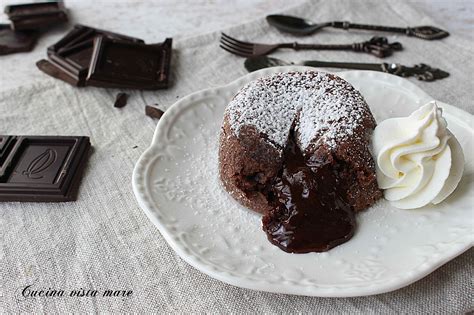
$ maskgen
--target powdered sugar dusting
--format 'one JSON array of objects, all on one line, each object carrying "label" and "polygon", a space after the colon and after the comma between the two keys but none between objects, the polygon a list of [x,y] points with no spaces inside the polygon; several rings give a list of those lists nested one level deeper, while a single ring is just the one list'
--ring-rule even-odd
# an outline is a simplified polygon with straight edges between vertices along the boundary
[{"label": "powdered sugar dusting", "polygon": [[296,120],[295,130],[302,150],[306,149],[312,143],[324,141],[329,148],[335,148],[337,143],[354,134],[356,129],[362,124],[363,118],[370,114],[368,107],[360,93],[347,82],[340,78],[330,74],[312,71],[296,72],[279,73],[253,81],[244,86],[229,104],[226,110],[229,115],[231,127],[237,136],[243,126],[254,126],[260,133],[265,134],[270,142],[279,149],[285,147],[292,124]]}]

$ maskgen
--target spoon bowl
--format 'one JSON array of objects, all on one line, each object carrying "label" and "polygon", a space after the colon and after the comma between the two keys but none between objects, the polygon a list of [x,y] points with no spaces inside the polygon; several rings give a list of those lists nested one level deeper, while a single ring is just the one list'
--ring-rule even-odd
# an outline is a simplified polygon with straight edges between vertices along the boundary
[{"label": "spoon bowl", "polygon": [[320,29],[331,25],[331,22],[321,23],[315,23],[309,20],[296,17],[292,16],[282,15],[268,15],[266,18],[268,23],[273,26],[282,31],[294,34],[307,35],[314,33]]}]

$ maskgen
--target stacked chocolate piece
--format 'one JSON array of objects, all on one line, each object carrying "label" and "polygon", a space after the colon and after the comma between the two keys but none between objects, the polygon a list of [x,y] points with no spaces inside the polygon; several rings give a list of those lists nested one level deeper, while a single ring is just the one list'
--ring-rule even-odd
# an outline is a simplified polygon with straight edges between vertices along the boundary
[{"label": "stacked chocolate piece", "polygon": [[4,11],[8,16],[11,21],[11,26],[13,30],[34,30],[39,28],[43,28],[69,21],[64,2],[60,1],[51,1],[53,2],[48,2],[24,4],[6,6]]},{"label": "stacked chocolate piece", "polygon": [[4,11],[12,22],[9,24],[0,24],[0,55],[4,55],[14,53],[31,51],[34,47],[41,31],[51,27],[68,21],[67,11],[62,1],[53,1],[49,2],[35,3],[26,4],[12,5],[6,6]]},{"label": "stacked chocolate piece", "polygon": [[171,55],[172,49],[172,38],[167,38],[163,43],[155,44],[147,44],[141,39],[77,24],[73,29],[55,44],[48,48],[47,53],[49,60],[41,60],[36,63],[40,70],[51,76],[64,81],[75,86],[88,86],[155,90],[168,87]]}]

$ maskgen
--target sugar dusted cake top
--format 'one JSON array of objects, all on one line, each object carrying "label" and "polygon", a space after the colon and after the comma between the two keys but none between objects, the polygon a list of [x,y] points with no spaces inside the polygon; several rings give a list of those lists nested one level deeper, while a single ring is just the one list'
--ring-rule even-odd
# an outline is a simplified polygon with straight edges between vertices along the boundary
[{"label": "sugar dusted cake top", "polygon": [[285,147],[291,129],[294,122],[297,135],[297,139],[302,150],[306,150],[312,143],[316,144],[322,140],[328,147],[334,149],[338,143],[354,135],[356,131],[364,121],[364,117],[371,116],[370,110],[362,96],[352,85],[337,76],[322,72],[306,71],[304,72],[295,72],[279,73],[253,81],[244,86],[229,104],[226,111],[229,116],[230,124],[234,133],[239,136],[240,129],[244,126],[254,126],[258,132],[265,134],[269,142],[279,150]]}]

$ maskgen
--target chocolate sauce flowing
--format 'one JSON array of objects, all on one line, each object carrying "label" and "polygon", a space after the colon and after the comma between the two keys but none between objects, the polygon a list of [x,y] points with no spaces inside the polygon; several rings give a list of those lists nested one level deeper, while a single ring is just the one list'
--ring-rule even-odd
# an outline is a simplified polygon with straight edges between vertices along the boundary
[{"label": "chocolate sauce flowing", "polygon": [[287,252],[301,253],[326,251],[349,240],[353,236],[356,225],[354,213],[351,207],[345,199],[345,181],[339,174],[344,166],[333,160],[320,160],[313,156],[307,159],[303,155],[295,141],[293,132],[284,151],[284,162],[281,174],[273,183],[270,189],[270,202],[276,206],[262,218],[263,228],[270,242]]}]

